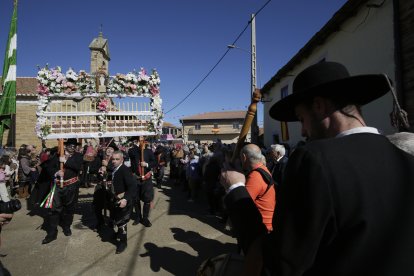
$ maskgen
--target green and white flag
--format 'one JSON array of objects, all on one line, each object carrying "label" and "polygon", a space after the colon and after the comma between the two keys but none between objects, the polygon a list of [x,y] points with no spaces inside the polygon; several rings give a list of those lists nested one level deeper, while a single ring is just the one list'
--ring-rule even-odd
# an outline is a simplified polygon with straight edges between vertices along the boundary
[{"label": "green and white flag", "polygon": [[17,30],[17,0],[15,0],[13,14],[10,27],[3,68],[2,81],[2,86],[3,90],[0,99],[0,143],[2,140],[3,135],[5,127],[11,129],[11,116],[16,113],[16,68]]}]

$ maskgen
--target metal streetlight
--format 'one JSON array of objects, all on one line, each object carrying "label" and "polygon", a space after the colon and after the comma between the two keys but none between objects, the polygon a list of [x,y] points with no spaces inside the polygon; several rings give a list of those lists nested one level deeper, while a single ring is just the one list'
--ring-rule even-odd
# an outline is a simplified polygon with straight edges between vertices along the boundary
[{"label": "metal streetlight", "polygon": [[[251,98],[253,97],[253,93],[254,93],[257,87],[257,81],[256,58],[256,43],[255,20],[255,14],[251,14],[251,51],[241,48],[233,44],[226,46],[230,49],[238,49],[246,52],[250,54],[251,58]],[[258,142],[258,131],[257,112],[256,112],[253,120],[251,126],[251,142],[257,144]]]}]

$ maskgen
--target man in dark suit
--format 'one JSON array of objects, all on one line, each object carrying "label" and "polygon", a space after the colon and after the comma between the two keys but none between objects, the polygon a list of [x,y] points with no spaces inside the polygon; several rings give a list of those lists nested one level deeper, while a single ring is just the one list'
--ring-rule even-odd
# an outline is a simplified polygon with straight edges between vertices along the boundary
[{"label": "man in dark suit", "polygon": [[[412,260],[414,244],[414,184],[414,157],[399,149],[391,143],[374,128],[367,127],[360,111],[360,107],[380,97],[390,90],[389,79],[383,74],[351,76],[343,65],[335,62],[321,62],[306,69],[297,76],[293,84],[293,93],[277,102],[270,110],[270,116],[280,121],[301,121],[303,134],[310,142],[294,151],[286,168],[286,181],[279,194],[273,222],[274,232],[250,243],[246,259],[247,266],[246,275],[259,275],[262,268],[271,275],[414,275],[414,264]],[[249,225],[257,218],[257,212],[251,210],[251,204],[236,205],[242,201],[251,202],[243,185],[244,179],[237,171],[222,172],[222,183],[229,191],[225,199],[234,227],[240,228],[247,227],[258,229]]]},{"label": "man in dark suit", "polygon": [[[152,180],[152,169],[156,165],[156,161],[152,150],[146,147],[145,140],[143,136],[139,136],[134,140],[134,144],[128,152],[131,160],[131,170],[135,175],[138,181],[137,192],[135,198],[135,202],[134,206],[136,214],[136,218],[133,223],[133,225],[137,225],[141,222],[144,226],[149,227],[153,226],[149,220],[149,215],[151,206],[151,202],[154,197],[154,190]],[[142,212],[141,210],[141,201],[143,202]]]},{"label": "man in dark suit", "polygon": [[271,159],[267,166],[272,175],[273,179],[276,181],[276,186],[278,190],[283,182],[285,169],[288,162],[288,158],[286,155],[286,150],[284,146],[280,144],[271,145],[270,157]]},{"label": "man in dark suit", "polygon": [[116,254],[122,253],[127,248],[127,224],[129,221],[133,203],[133,199],[136,192],[136,182],[129,168],[123,164],[124,159],[122,151],[115,151],[112,155],[112,162],[114,169],[112,173],[112,190],[111,188],[113,203],[113,207],[111,215],[114,221],[114,225],[116,225],[118,229],[117,237],[119,241],[117,245]]}]

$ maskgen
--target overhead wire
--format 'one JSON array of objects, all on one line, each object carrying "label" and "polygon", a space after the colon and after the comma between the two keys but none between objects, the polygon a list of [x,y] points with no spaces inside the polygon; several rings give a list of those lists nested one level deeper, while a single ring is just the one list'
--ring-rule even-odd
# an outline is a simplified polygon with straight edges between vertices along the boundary
[{"label": "overhead wire", "polygon": [[[232,49],[228,48],[227,49],[224,53],[214,65],[208,72],[197,84],[185,97],[170,109],[167,111],[163,114],[167,114],[179,106],[194,93],[197,89],[208,77],[215,69],[221,62],[227,54],[227,53]],[[244,33],[247,29],[251,23],[253,19],[254,18],[264,9],[266,5],[272,1],[273,0],[268,0],[253,16],[248,22],[248,23],[245,28],[244,28],[233,42],[231,45],[235,45],[236,43]]]}]

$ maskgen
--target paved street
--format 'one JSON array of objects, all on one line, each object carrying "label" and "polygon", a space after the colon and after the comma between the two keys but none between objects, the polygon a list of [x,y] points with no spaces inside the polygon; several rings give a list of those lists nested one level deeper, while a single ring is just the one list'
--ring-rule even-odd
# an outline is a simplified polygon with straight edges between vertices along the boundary
[{"label": "paved street", "polygon": [[91,207],[93,189],[81,188],[80,198],[72,229],[73,235],[69,237],[64,236],[60,227],[57,240],[44,246],[40,243],[47,233],[42,228],[43,221],[42,214],[31,214],[24,200],[22,210],[16,212],[11,223],[3,228],[1,235],[2,241],[0,252],[0,260],[5,268],[13,275],[156,275],[195,275],[197,268],[205,258],[223,253],[236,251],[235,239],[230,236],[223,223],[219,222],[217,218],[206,216],[207,205],[204,199],[191,203],[187,201],[181,186],[172,187],[168,184],[161,189],[155,188],[155,198],[151,214],[152,228],[146,228],[142,225],[133,226],[131,220],[128,225],[128,249],[120,255],[115,255],[115,246],[111,241],[109,228],[100,235],[90,230],[95,221]]}]

